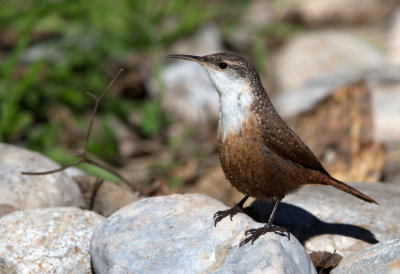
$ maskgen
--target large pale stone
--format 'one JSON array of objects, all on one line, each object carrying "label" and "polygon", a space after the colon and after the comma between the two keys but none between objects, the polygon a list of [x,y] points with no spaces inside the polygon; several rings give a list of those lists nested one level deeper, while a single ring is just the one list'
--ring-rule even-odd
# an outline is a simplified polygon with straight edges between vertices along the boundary
[{"label": "large pale stone", "polygon": [[263,226],[253,221],[246,214],[238,214],[231,220],[227,217],[214,228],[213,215],[216,211],[227,209],[222,203],[204,195],[192,194],[185,195],[172,195],[145,199],[125,207],[116,212],[97,228],[92,238],[90,250],[93,266],[96,273],[202,273],[206,272],[221,273],[316,273],[310,259],[299,242],[293,237],[289,240],[285,237],[272,233],[267,233],[252,244],[247,244],[239,248],[240,242],[245,238],[244,233],[247,229]]},{"label": "large pale stone", "polygon": [[96,226],[102,222],[104,218],[93,212],[70,207],[61,208],[47,208],[21,211],[17,211],[0,218],[0,271],[5,270],[1,273],[91,273],[89,251],[90,238]]},{"label": "large pale stone", "polygon": [[38,153],[14,146],[0,143],[0,187],[2,190],[0,193],[0,203],[7,204],[20,209],[28,209],[61,206],[71,206],[84,207],[84,202],[80,190],[74,181],[67,175],[63,172],[59,172],[47,175],[35,176],[21,175],[21,171],[32,171],[36,172],[52,170],[58,168],[59,165],[42,155]]},{"label": "large pale stone", "polygon": [[[343,259],[339,264],[331,273],[335,274],[371,273],[372,274],[387,273],[388,267],[391,262],[400,254],[400,239],[383,242],[371,247],[355,252],[348,256]],[[393,272],[394,274],[399,272]]]},{"label": "large pale stone", "polygon": [[290,90],[298,88],[311,81],[317,79],[322,79],[336,75],[346,77],[349,73],[353,73],[383,66],[384,61],[383,56],[378,52],[356,37],[344,32],[332,31],[319,31],[311,33],[304,34],[294,38],[283,48],[278,57],[276,68],[276,79],[281,90]]},{"label": "large pale stone", "polygon": [[[286,227],[304,244],[307,252],[322,251],[335,252],[345,257],[353,252],[369,247],[374,244],[399,238],[400,234],[400,219],[396,217],[400,211],[399,199],[400,195],[400,187],[381,183],[352,183],[351,185],[366,194],[378,201],[380,205],[367,203],[355,197],[329,186],[305,186],[298,192],[285,198],[278,209],[275,220],[275,224]],[[259,215],[265,214],[260,219],[266,219],[269,215],[270,207],[257,201],[254,206]]]}]

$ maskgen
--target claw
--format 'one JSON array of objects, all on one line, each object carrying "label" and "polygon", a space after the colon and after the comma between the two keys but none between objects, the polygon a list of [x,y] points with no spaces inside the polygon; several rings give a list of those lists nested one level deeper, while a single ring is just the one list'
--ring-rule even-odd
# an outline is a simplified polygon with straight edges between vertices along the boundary
[{"label": "claw", "polygon": [[[249,236],[248,238],[247,238],[240,243],[239,247],[241,247],[247,243],[251,240]],[[252,243],[253,245],[253,242]]]},{"label": "claw", "polygon": [[240,212],[243,212],[243,208],[241,206],[237,205],[235,205],[235,206],[227,210],[221,211],[219,211],[215,213],[213,218],[214,220],[214,225],[216,228],[217,223],[221,221],[223,219],[228,216],[230,216],[230,220],[232,221],[233,216]]},{"label": "claw", "polygon": [[226,217],[225,215],[225,211],[219,211],[215,213],[214,216],[214,225],[216,228],[217,223],[222,220],[222,219]]},{"label": "claw", "polygon": [[273,232],[279,234],[283,233],[283,236],[287,236],[289,241],[290,239],[290,234],[287,230],[287,229],[282,227],[265,225],[265,226],[260,228],[254,229],[250,229],[244,233],[246,234],[244,235],[251,235],[247,237],[240,243],[239,247],[241,247],[247,243],[251,241],[252,246],[254,242],[255,241],[261,236],[267,233],[268,232]]},{"label": "claw", "polygon": [[254,234],[256,231],[256,229],[249,229],[251,230],[247,230],[245,233],[245,235],[247,235]]}]

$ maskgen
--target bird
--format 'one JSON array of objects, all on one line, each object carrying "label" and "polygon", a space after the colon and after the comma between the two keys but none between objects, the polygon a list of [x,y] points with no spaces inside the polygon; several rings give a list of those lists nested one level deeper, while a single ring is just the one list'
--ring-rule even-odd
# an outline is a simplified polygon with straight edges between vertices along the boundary
[{"label": "bird", "polygon": [[286,228],[273,225],[274,216],[281,201],[285,196],[296,191],[304,185],[309,184],[316,184],[329,185],[348,193],[366,202],[378,204],[375,200],[354,188],[331,176],[318,159],[308,147],[292,129],[288,126],[277,112],[264,88],[260,77],[254,65],[245,59],[233,53],[215,53],[202,56],[175,54],[167,55],[168,58],[173,58],[196,62],[203,68],[219,96],[219,107],[217,137],[217,145],[220,162],[225,176],[232,186],[245,195],[243,199],[228,210],[219,211],[214,214],[214,226],[229,215],[231,220],[234,215],[244,212],[243,207],[246,201],[250,196],[260,200],[274,202],[274,206],[267,223],[263,227],[251,229],[245,232],[245,239],[240,243],[240,247],[251,241],[251,245],[261,236],[268,232],[273,232],[285,236],[290,240],[290,234]]}]

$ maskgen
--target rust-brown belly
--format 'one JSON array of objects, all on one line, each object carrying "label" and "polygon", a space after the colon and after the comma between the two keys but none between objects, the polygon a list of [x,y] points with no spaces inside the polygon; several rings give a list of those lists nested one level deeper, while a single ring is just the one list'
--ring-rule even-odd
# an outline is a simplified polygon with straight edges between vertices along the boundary
[{"label": "rust-brown belly", "polygon": [[282,157],[265,147],[261,137],[254,128],[250,131],[243,128],[239,134],[230,134],[224,140],[218,139],[218,148],[221,165],[226,177],[234,187],[243,193],[259,199],[269,200],[275,198],[282,198],[287,194],[296,190],[303,184],[305,184],[308,176],[307,171],[296,163]]}]

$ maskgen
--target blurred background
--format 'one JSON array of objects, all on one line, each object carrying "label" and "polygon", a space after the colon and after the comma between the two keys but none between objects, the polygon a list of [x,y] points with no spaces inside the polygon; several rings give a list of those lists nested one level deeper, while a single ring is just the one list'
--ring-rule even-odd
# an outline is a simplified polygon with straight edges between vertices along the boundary
[{"label": "blurred background", "polygon": [[[252,61],[260,72],[263,83],[278,111],[321,160],[331,174],[345,181],[400,183],[400,0],[328,0],[242,1],[131,0],[53,1],[16,0],[0,2],[0,142],[13,144],[37,151],[64,165],[78,158],[77,154],[84,146],[84,138],[94,101],[87,93],[100,94],[121,67],[125,70],[101,103],[89,145],[89,153],[111,165],[129,181],[130,187],[150,196],[175,192],[192,192],[205,193],[229,203],[237,201],[242,197],[226,181],[219,166],[215,133],[217,122],[218,96],[199,66],[190,62],[167,60],[164,55],[175,53],[201,55],[224,51],[234,52]],[[84,164],[79,167],[91,175],[118,182],[117,178],[103,170]]]}]

